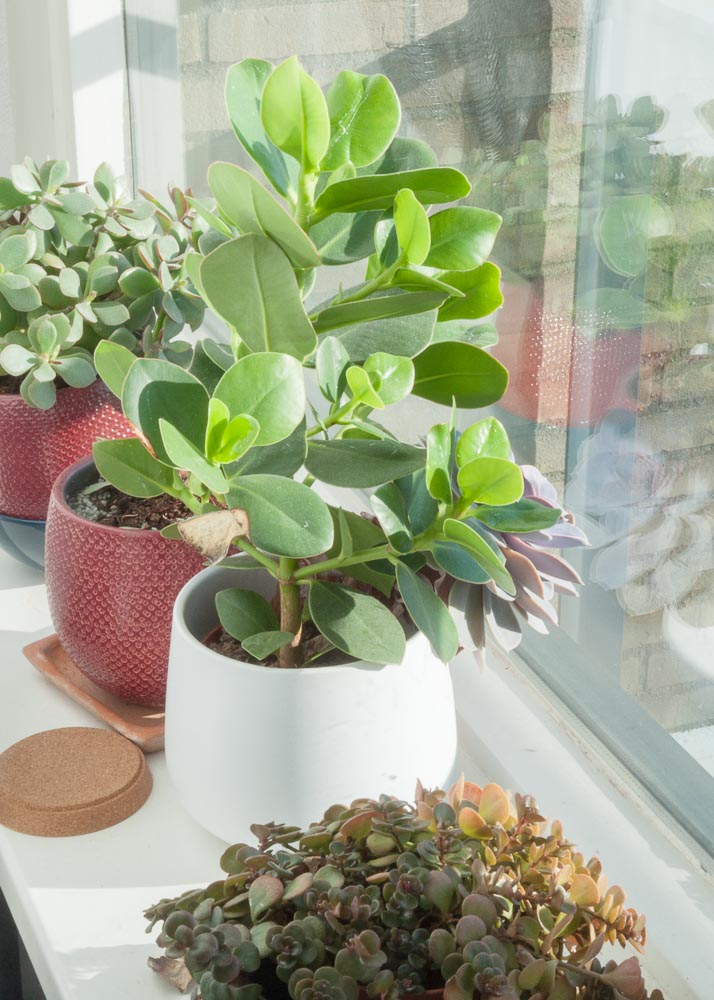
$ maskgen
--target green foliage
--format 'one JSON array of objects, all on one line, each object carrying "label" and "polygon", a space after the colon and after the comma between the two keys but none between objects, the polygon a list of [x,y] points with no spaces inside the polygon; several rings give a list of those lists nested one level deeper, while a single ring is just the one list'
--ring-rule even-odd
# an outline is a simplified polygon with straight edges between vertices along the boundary
[{"label": "green foliage", "polygon": [[195,330],[202,320],[205,307],[188,275],[185,261],[199,235],[194,215],[181,191],[172,190],[173,210],[167,209],[149,195],[132,199],[106,163],[98,167],[91,184],[70,183],[66,161],[48,161],[39,167],[29,158],[11,170],[10,178],[0,178],[0,373],[24,378],[20,390],[27,403],[46,410],[55,403],[57,380],[79,389],[95,380],[94,350],[100,345],[117,351],[104,354],[107,383],[113,390],[119,389],[128,362],[120,361],[120,349],[179,360],[191,355],[187,344],[175,340],[187,325]]},{"label": "green foliage", "polygon": [[516,795],[514,800],[496,784],[481,787],[462,778],[448,793],[418,789],[414,805],[386,796],[331,807],[306,830],[270,822],[252,826],[258,845],[235,844],[221,858],[222,877],[207,886],[159,903],[145,911],[151,928],[161,922],[157,943],[170,958],[183,959],[205,997],[268,1000],[286,988],[292,1000],[356,1000],[360,994],[388,1000],[441,988],[446,1000],[586,1000],[620,997],[624,1000],[664,1000],[658,989],[648,995],[636,957],[601,964],[597,958],[605,945],[631,945],[640,951],[646,939],[645,918],[627,905],[622,888],[608,885],[597,859],[587,860],[564,835],[560,821],[546,822],[531,797]]}]

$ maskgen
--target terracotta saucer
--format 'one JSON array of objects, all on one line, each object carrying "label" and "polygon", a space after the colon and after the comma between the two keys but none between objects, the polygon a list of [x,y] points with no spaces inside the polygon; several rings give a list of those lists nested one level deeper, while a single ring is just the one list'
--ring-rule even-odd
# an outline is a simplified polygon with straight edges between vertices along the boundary
[{"label": "terracotta saucer", "polygon": [[94,832],[116,824],[130,816],[144,804],[152,788],[152,778],[141,750],[119,734],[98,728],[70,727],[39,732],[18,742],[0,754],[0,823],[22,833],[48,837],[71,836]]}]

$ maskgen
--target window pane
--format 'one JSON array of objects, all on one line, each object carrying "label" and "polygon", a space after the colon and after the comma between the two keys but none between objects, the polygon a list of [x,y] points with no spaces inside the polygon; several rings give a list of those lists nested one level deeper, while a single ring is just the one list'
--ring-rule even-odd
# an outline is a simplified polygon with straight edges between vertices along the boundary
[{"label": "window pane", "polygon": [[[286,3],[213,0],[127,0],[127,23],[136,177],[155,189],[173,179],[206,194],[205,169],[216,158],[250,166],[227,125],[223,99],[225,70],[247,55],[278,61],[295,52],[323,85],[341,68],[389,74],[403,100],[403,134],[427,140],[443,162],[463,168],[473,182],[472,203],[498,211],[505,219],[494,256],[503,271],[505,303],[496,318],[500,341],[492,350],[511,370],[511,385],[497,412],[508,426],[520,459],[546,472],[591,539],[591,549],[565,551],[586,581],[578,597],[559,598],[561,628],[545,638],[526,626],[519,651],[681,822],[713,852],[714,828],[714,373],[712,339],[714,284],[714,64],[711,59],[714,12],[709,0],[333,0]],[[424,429],[435,414],[424,404],[400,417],[402,426]]]}]

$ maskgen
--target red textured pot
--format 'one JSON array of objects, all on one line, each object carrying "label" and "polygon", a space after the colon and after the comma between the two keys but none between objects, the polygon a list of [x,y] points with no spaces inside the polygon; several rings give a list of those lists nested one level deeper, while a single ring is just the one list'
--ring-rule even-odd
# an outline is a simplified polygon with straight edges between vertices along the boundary
[{"label": "red textured pot", "polygon": [[69,508],[66,496],[97,481],[97,474],[91,458],[67,468],[53,486],[48,513],[46,541],[46,582],[51,616],[62,645],[77,667],[102,688],[128,701],[149,706],[162,706],[164,701],[173,603],[181,587],[204,566],[201,556],[184,542],[166,539],[158,531],[108,527],[83,519]]},{"label": "red textured pot", "polygon": [[135,432],[120,410],[118,402],[101,381],[97,380],[84,389],[64,388],[58,390],[56,404],[49,410],[44,411],[28,405],[21,396],[0,394],[0,513],[13,517],[32,520],[45,520],[53,482],[65,468],[90,453],[94,442],[100,438],[116,438],[132,436]]}]

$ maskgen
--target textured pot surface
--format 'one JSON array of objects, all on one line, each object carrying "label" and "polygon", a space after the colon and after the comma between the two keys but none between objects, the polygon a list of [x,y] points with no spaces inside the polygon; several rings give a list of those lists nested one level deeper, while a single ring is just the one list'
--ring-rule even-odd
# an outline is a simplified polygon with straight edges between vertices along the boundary
[{"label": "textured pot surface", "polygon": [[[382,666],[361,662],[332,666],[284,669],[248,664],[225,658],[200,642],[217,623],[214,600],[217,590],[239,586],[269,596],[274,582],[263,571],[239,571],[216,567],[205,570],[183,588],[174,608],[166,708],[165,746],[169,773],[185,808],[203,826],[228,842],[252,841],[249,824],[273,820],[304,826],[319,819],[328,806],[382,793],[412,799],[418,777],[428,787],[445,786],[452,776],[456,751],[455,713],[449,668],[436,659],[421,633],[409,639],[403,664]],[[210,759],[196,749],[205,726],[210,738]]]},{"label": "textured pot surface", "polygon": [[96,481],[96,471],[91,460],[84,460],[64,472],[53,486],[48,514],[46,544],[46,580],[51,617],[63,647],[78,668],[98,685],[123,699],[143,705],[160,706],[164,702],[172,607],[177,594],[186,582],[204,565],[198,553],[183,542],[163,538],[158,531],[108,527],[78,517],[66,503],[67,492]]},{"label": "textured pot surface", "polygon": [[118,402],[101,381],[97,380],[85,389],[65,388],[58,390],[56,405],[46,412],[27,405],[20,395],[0,395],[0,513],[23,519],[45,519],[52,485],[62,471],[91,452],[93,443],[100,438],[118,438],[130,436],[135,432],[120,411]]}]

